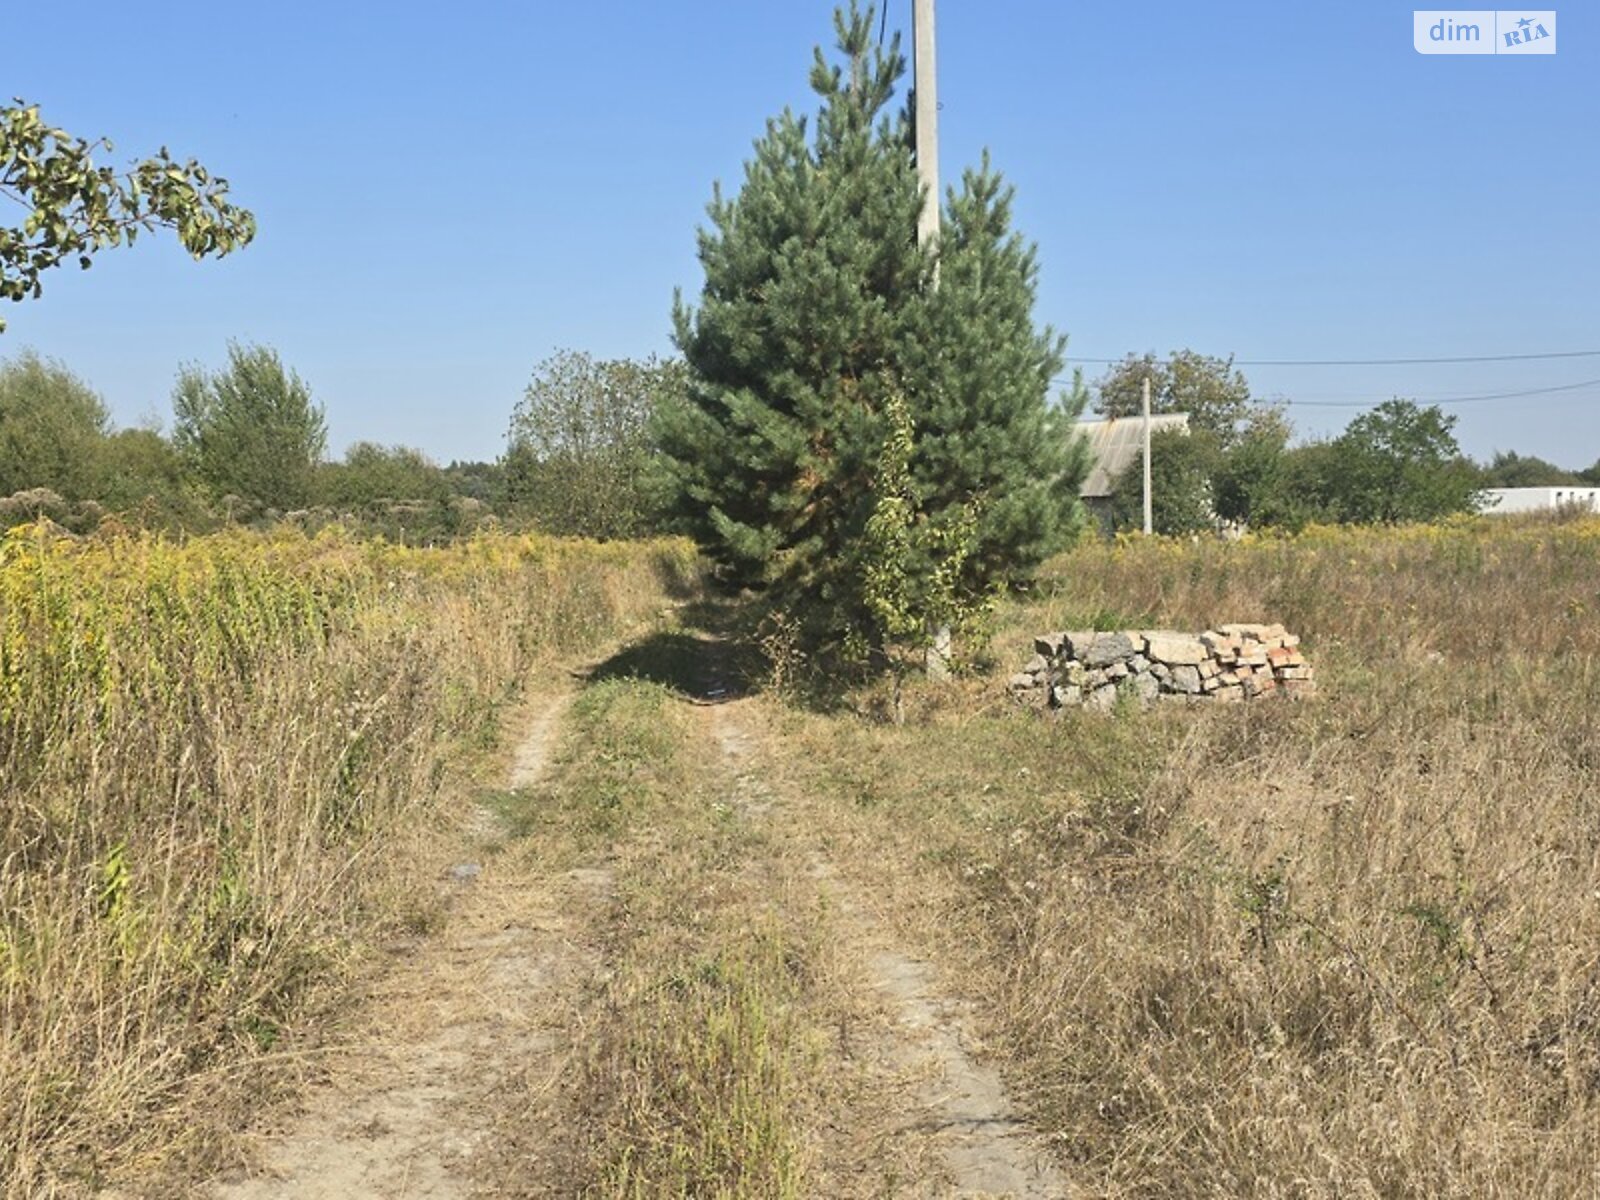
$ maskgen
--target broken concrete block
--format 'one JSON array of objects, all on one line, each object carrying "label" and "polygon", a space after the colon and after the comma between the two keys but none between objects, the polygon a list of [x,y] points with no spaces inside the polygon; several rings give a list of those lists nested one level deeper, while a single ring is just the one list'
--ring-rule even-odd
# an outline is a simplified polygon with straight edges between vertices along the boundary
[{"label": "broken concrete block", "polygon": [[1210,656],[1210,652],[1200,638],[1184,635],[1155,632],[1145,635],[1148,657],[1171,666],[1188,665],[1198,665]]},{"label": "broken concrete block", "polygon": [[1171,685],[1177,690],[1186,694],[1199,694],[1202,689],[1201,677],[1197,666],[1189,665],[1182,665],[1171,668]]},{"label": "broken concrete block", "polygon": [[1124,661],[1132,657],[1137,650],[1131,637],[1125,633],[1099,633],[1088,645],[1086,654],[1082,658],[1089,667],[1101,667]]}]

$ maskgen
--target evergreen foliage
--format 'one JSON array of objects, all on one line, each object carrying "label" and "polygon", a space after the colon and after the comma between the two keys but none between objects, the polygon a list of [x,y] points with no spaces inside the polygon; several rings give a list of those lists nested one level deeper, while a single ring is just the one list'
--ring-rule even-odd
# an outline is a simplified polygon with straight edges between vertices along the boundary
[{"label": "evergreen foliage", "polygon": [[967,591],[976,595],[994,582],[1016,582],[1075,533],[1083,520],[1077,492],[1091,465],[1087,446],[1073,435],[1072,426],[1088,399],[1079,377],[1055,407],[1048,402],[1053,381],[1062,369],[1066,338],[1032,324],[1038,275],[1035,249],[1011,228],[1012,191],[992,169],[986,154],[980,168],[965,172],[960,193],[950,192],[939,249],[940,286],[929,298],[929,335],[907,346],[908,376],[920,384],[914,473],[923,506],[937,526],[961,523],[974,500],[978,506],[977,541],[961,575]]},{"label": "evergreen foliage", "polygon": [[[1051,380],[1061,367],[1061,341],[1032,323],[1036,267],[1032,250],[1010,229],[1010,193],[987,165],[966,175],[960,194],[951,193],[938,252],[916,245],[920,199],[909,114],[889,110],[905,65],[897,37],[885,53],[875,44],[873,12],[854,5],[834,17],[842,66],[816,52],[810,80],[821,103],[814,128],[790,110],[769,121],[735,198],[716,193],[698,247],[705,278],[698,306],[675,305],[676,336],[691,373],[685,396],[658,413],[656,430],[676,517],[728,574],[740,582],[769,584],[841,635],[865,622],[863,536],[875,509],[874,490],[892,396],[903,395],[916,433],[909,468],[915,510],[935,529],[955,526],[976,505],[982,516],[961,585],[969,594],[1025,573],[1069,534],[1077,510],[1076,489],[1087,464],[1046,401]],[[913,571],[936,570],[931,551],[913,550]]]}]

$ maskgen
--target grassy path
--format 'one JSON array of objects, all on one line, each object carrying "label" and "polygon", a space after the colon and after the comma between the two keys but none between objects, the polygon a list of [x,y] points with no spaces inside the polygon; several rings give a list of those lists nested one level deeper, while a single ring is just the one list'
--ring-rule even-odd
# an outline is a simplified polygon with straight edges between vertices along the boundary
[{"label": "grassy path", "polygon": [[[472,861],[464,861],[445,885],[456,891],[441,934],[395,950],[403,956],[366,1001],[361,1030],[324,1068],[326,1077],[308,1091],[304,1113],[285,1128],[267,1133],[255,1176],[214,1186],[216,1200],[453,1198],[481,1194],[473,1179],[494,1176],[512,1139],[497,1136],[500,1095],[530,1078],[555,1078],[569,1050],[551,1016],[565,994],[592,974],[596,960],[582,938],[605,895],[606,872],[573,868],[552,879],[530,880],[513,857],[494,853],[502,822],[487,807],[477,812],[466,834]],[[534,704],[508,773],[511,792],[537,786],[546,770],[569,696],[558,695]],[[535,1173],[541,1155],[521,1137],[518,1171]]]},{"label": "grassy path", "polygon": [[968,1010],[938,968],[901,945],[865,861],[836,862],[839,850],[870,856],[870,842],[838,833],[852,815],[834,798],[808,792],[784,750],[780,707],[738,693],[726,648],[713,638],[677,633],[638,644],[599,668],[584,689],[534,709],[501,790],[488,792],[471,834],[482,869],[461,883],[441,933],[418,943],[371,1000],[368,1033],[310,1094],[303,1117],[265,1143],[257,1176],[216,1188],[216,1200],[322,1197],[611,1196],[803,1197],[1067,1196],[1069,1192],[1023,1127],[996,1072],[977,1051]]},{"label": "grassy path", "polygon": [[833,801],[794,784],[795,764],[785,761],[778,737],[754,738],[745,726],[752,716],[734,705],[717,713],[718,740],[744,770],[788,780],[774,818],[786,842],[805,858],[809,874],[834,915],[832,931],[856,961],[856,977],[850,983],[875,995],[883,1020],[873,1036],[870,1054],[880,1073],[893,1073],[911,1084],[894,1111],[878,1114],[893,1141],[920,1143],[925,1175],[906,1187],[906,1195],[1010,1196],[1021,1200],[1071,1195],[1068,1185],[1037,1144],[1012,1103],[998,1071],[968,1048],[975,1043],[969,1003],[949,987],[939,967],[902,945],[885,913],[882,894],[850,877],[874,879],[882,889],[894,889],[898,880],[859,861],[843,872],[833,860],[838,846],[851,844],[828,836],[847,817]]}]

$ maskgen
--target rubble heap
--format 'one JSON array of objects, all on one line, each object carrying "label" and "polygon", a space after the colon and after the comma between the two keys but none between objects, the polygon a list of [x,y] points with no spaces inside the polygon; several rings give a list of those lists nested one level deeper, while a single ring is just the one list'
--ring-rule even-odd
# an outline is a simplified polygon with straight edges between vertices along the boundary
[{"label": "rubble heap", "polygon": [[1143,704],[1158,702],[1238,702],[1270,695],[1298,700],[1315,691],[1314,671],[1299,652],[1299,638],[1279,624],[1229,624],[1199,634],[1160,630],[1108,632],[1062,632],[1046,634],[1035,639],[1036,654],[1023,671],[1010,678],[1009,691],[1022,702],[1038,708],[1093,707],[1108,710],[1124,692]]}]

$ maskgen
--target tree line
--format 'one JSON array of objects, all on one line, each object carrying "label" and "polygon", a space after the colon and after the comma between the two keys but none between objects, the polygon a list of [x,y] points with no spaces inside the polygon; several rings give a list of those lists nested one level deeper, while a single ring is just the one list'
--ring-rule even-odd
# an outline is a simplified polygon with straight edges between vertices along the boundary
[{"label": "tree line", "polygon": [[65,364],[25,351],[0,364],[0,521],[47,518],[73,530],[90,529],[109,517],[131,525],[168,530],[205,531],[227,523],[258,523],[292,517],[327,521],[344,518],[400,538],[435,538],[461,532],[479,515],[470,501],[485,468],[472,463],[439,468],[417,449],[358,443],[337,463],[326,459],[326,418],[307,384],[269,347],[234,344],[220,370],[188,365],[180,370],[173,389],[171,427],[114,428],[105,401]]},{"label": "tree line", "polygon": [[[1501,450],[1483,465],[1463,454],[1454,433],[1456,418],[1435,406],[1395,397],[1360,414],[1337,436],[1295,443],[1284,405],[1256,400],[1243,374],[1228,360],[1181,350],[1160,361],[1152,354],[1126,357],[1098,383],[1096,408],[1103,417],[1134,417],[1140,412],[1143,381],[1150,379],[1153,414],[1187,413],[1188,431],[1168,429],[1152,434],[1153,527],[1163,534],[1196,533],[1224,525],[1295,528],[1308,524],[1425,522],[1476,509],[1486,488],[1600,484],[1600,461],[1583,470],[1568,470],[1536,457]],[[1142,462],[1135,461],[1116,480],[1106,518],[1114,529],[1136,529],[1142,526]]]},{"label": "tree line", "polygon": [[[437,540],[494,520],[566,535],[613,539],[692,529],[699,502],[689,500],[661,456],[675,435],[686,459],[699,444],[674,433],[688,403],[691,370],[684,358],[603,360],[565,349],[539,364],[511,416],[504,454],[494,461],[436,464],[420,449],[358,441],[337,460],[326,457],[326,415],[305,381],[268,346],[233,345],[223,368],[182,367],[173,386],[171,428],[114,428],[105,401],[65,365],[26,351],[0,364],[0,513],[17,521],[42,516],[82,529],[109,515],[161,528],[203,530],[231,521],[340,520],[405,540]],[[1571,471],[1534,456],[1502,451],[1480,465],[1459,451],[1451,415],[1406,400],[1394,399],[1358,416],[1336,437],[1296,444],[1282,406],[1256,401],[1244,376],[1229,361],[1184,350],[1162,359],[1131,355],[1097,383],[1094,409],[1102,416],[1136,416],[1144,377],[1152,378],[1152,412],[1188,414],[1189,431],[1158,431],[1151,440],[1155,528],[1166,535],[1200,532],[1224,525],[1297,528],[1305,524],[1425,521],[1472,509],[1485,487],[1600,486],[1600,463]],[[1136,460],[1117,478],[1108,516],[1112,528],[1137,529],[1142,521],[1142,468]],[[1083,455],[1060,422],[1043,436],[1062,440],[1066,461]],[[1085,398],[1068,394],[1059,411],[1076,414]],[[1064,476],[1081,483],[1082,461]]]},{"label": "tree line", "polygon": [[[673,303],[674,359],[601,361],[567,350],[540,364],[512,417],[500,460],[438,467],[415,449],[362,443],[328,462],[325,415],[305,382],[268,347],[232,345],[223,369],[184,368],[173,390],[171,431],[112,429],[103,402],[64,366],[24,354],[0,369],[0,502],[8,513],[89,525],[106,514],[186,528],[239,520],[341,520],[407,539],[448,537],[492,519],[608,539],[672,530],[693,536],[727,581],[762,592],[767,608],[810,650],[894,664],[925,648],[945,628],[977,623],[991,602],[1087,525],[1079,490],[1092,464],[1072,428],[1090,399],[1080,375],[1060,389],[1066,338],[1035,320],[1038,254],[1012,223],[1013,192],[985,156],[940,197],[925,197],[916,169],[914,107],[899,89],[907,66],[898,35],[885,46],[873,10],[852,2],[835,13],[835,53],[816,48],[810,72],[815,114],[786,110],[768,121],[735,191],[715,187],[697,243],[703,279],[697,298]],[[1189,432],[1160,435],[1152,451],[1157,529],[1179,534],[1233,522],[1261,526],[1427,520],[1473,507],[1484,486],[1564,476],[1548,463],[1506,454],[1481,469],[1460,453],[1450,415],[1398,398],[1361,415],[1338,437],[1297,444],[1282,408],[1257,403],[1232,362],[1183,352],[1127,358],[1098,383],[1098,408],[1106,415],[1131,415],[1148,378],[1156,411],[1189,413]],[[24,227],[0,237],[7,295],[37,294],[37,272],[58,265],[57,248],[114,244],[117,230],[171,226],[193,254],[221,254],[246,242],[255,225],[196,164],[139,164],[130,182],[81,183],[89,146],[42,126],[29,109],[3,127],[19,187],[64,174]],[[1128,526],[1139,508],[1139,470],[1117,480],[1109,520]],[[169,191],[155,210],[139,207],[141,172],[159,174]],[[929,199],[941,208],[938,237],[920,242],[917,217]]]},{"label": "tree line", "polygon": [[438,541],[493,522],[607,540],[661,532],[667,523],[658,488],[647,476],[652,453],[649,420],[668,390],[682,387],[682,362],[598,360],[566,350],[540,364],[512,415],[505,453],[494,461],[436,463],[418,448],[360,441],[336,459],[328,457],[326,413],[307,382],[270,347],[233,343],[219,369],[187,364],[176,373],[169,422],[117,429],[101,396],[65,364],[26,350],[0,363],[0,525],[47,518],[73,531],[86,531],[108,518],[143,527],[200,532],[230,523],[339,523],[400,541]]}]

